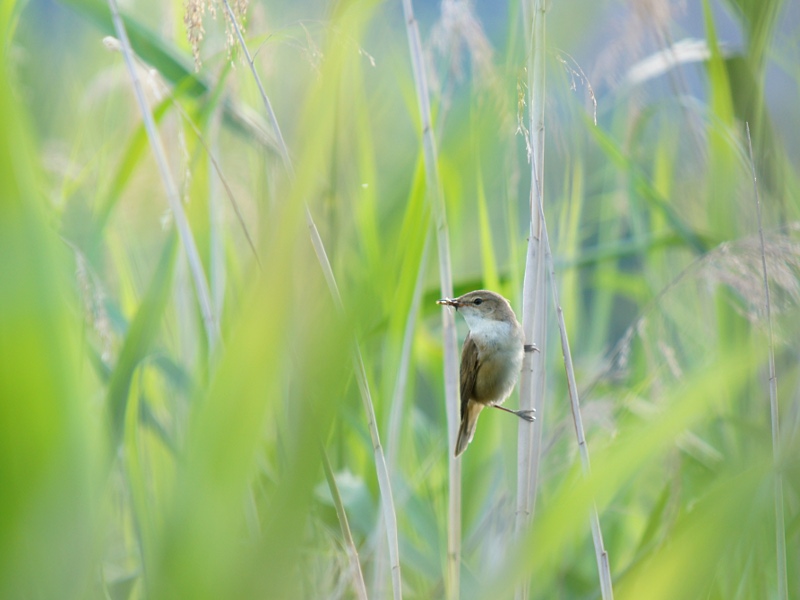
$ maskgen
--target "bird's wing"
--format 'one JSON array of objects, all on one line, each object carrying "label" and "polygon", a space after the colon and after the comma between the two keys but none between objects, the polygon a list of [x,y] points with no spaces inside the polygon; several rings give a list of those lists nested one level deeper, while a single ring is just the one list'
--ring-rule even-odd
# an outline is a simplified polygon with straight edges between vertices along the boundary
[{"label": "bird's wing", "polygon": [[461,358],[460,377],[461,416],[467,415],[467,408],[469,400],[474,396],[478,372],[480,367],[478,348],[469,333],[466,338],[463,346]]}]

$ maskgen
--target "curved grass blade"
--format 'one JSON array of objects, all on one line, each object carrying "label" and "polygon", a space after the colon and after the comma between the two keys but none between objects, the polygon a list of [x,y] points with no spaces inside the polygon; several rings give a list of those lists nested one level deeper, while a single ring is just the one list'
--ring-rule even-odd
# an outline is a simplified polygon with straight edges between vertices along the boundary
[{"label": "curved grass blade", "polygon": [[165,244],[159,262],[144,298],[132,322],[110,380],[107,395],[107,404],[110,416],[112,448],[116,448],[121,439],[131,381],[135,370],[152,345],[158,331],[159,324],[169,296],[176,255],[176,236],[173,230]]}]

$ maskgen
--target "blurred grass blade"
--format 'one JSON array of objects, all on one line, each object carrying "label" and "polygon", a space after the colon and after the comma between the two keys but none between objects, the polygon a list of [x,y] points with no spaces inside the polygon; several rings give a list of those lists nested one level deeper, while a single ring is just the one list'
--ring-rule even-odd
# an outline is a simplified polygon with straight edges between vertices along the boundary
[{"label": "blurred grass blade", "polygon": [[[43,203],[42,182],[45,177],[35,156],[31,134],[7,73],[6,41],[0,42],[0,140],[0,483],[0,598],[85,598],[96,578],[99,490],[96,468],[103,448],[88,401],[94,390],[85,389],[81,365],[80,325],[74,271],[65,246],[51,226],[52,214]],[[9,3],[0,12],[0,31],[8,31]]]},{"label": "blurred grass blade", "polygon": [[[101,198],[95,221],[94,234],[99,241],[114,208],[122,195],[141,160],[147,147],[147,132],[142,122],[134,131],[125,147],[123,154],[115,171],[108,190]],[[171,100],[167,97],[153,109],[154,122],[159,123],[171,105]]]},{"label": "blurred grass blade", "polygon": [[[200,76],[194,72],[190,61],[170,45],[163,41],[163,36],[149,28],[139,20],[125,14],[121,16],[129,36],[131,45],[136,55],[148,64],[153,66],[168,81],[195,98],[208,95],[212,87]],[[261,145],[274,151],[276,147],[274,140],[265,133],[265,128],[258,118],[226,99],[222,104],[225,123],[235,132],[256,141]],[[112,19],[108,4],[105,0],[57,0],[62,4],[74,10],[94,24],[103,34],[118,37]]]},{"label": "blurred grass blade", "polygon": [[[395,600],[402,599],[402,583],[397,522],[391,486],[391,482],[380,440],[373,402],[362,355],[357,339],[353,336],[351,343],[351,350],[356,379],[366,414],[381,496],[382,515],[386,526],[387,538],[392,566],[393,593]],[[253,77],[256,83],[271,122],[278,144],[283,163],[290,180],[294,181],[295,170],[275,114],[243,37],[239,26],[227,0],[223,0],[231,26],[247,59]],[[315,223],[307,202],[304,207],[306,221],[312,244],[336,308],[344,315],[344,308],[336,280],[321,237]]]},{"label": "blurred grass blade", "polygon": [[242,35],[241,29],[231,8],[228,0],[222,0],[228,18],[232,29],[235,33],[251,70],[253,78],[257,85],[263,102],[267,111],[272,127],[272,131],[276,138],[279,151],[283,161],[284,166],[290,175],[294,177],[294,170],[284,138],[271,103],[268,97],[255,69],[255,65]]},{"label": "blurred grass blade", "polygon": [[[139,574],[146,579],[152,571],[156,536],[156,527],[155,508],[148,498],[151,485],[143,459],[143,446],[140,434],[142,430],[138,417],[141,410],[142,394],[141,378],[134,378],[130,390],[130,397],[125,407],[122,440],[123,451],[121,455],[130,501],[137,553],[140,558]],[[149,582],[145,581],[143,586],[148,587]]]},{"label": "blurred grass blade", "polygon": [[[600,600],[597,570],[608,580],[607,548],[617,599],[736,600],[794,597],[800,588],[799,417],[794,390],[800,378],[800,191],[797,101],[796,10],[787,0],[709,0],[642,11],[639,2],[619,2],[611,20],[600,3],[578,0],[567,36],[546,0],[521,0],[477,13],[466,0],[297,2],[256,6],[236,1],[113,2],[130,45],[120,60],[122,44],[107,0],[10,1],[0,11],[0,153],[0,596],[8,600],[300,598]],[[538,409],[535,426],[488,415],[485,434],[462,459],[451,458],[459,407],[457,334],[467,326],[434,301],[482,287],[494,288],[511,299],[537,352],[525,352],[519,404]],[[220,341],[213,354],[202,324],[203,278]],[[674,62],[684,42],[701,51],[690,73]],[[654,70],[633,88],[614,83],[646,63]],[[147,98],[137,109],[126,70],[131,62]],[[580,445],[574,439],[569,396],[582,411]],[[172,219],[161,185],[165,170],[170,201],[186,215]],[[648,43],[619,53],[619,40],[638,40],[651,33]],[[591,472],[584,475],[579,447],[591,446]],[[767,324],[772,320],[774,369],[767,362]],[[752,129],[752,158],[748,164],[743,123]],[[754,228],[761,204],[763,248]],[[164,161],[147,144],[160,137]],[[698,31],[703,41],[671,39]],[[561,353],[574,364],[560,376]],[[764,270],[771,299],[765,317]],[[551,342],[558,321],[563,347]]]},{"label": "blurred grass blade", "polygon": [[637,192],[649,203],[655,208],[663,213],[670,226],[689,248],[700,255],[709,249],[710,243],[704,240],[683,221],[672,206],[661,196],[636,164],[626,156],[609,134],[605,132],[599,127],[591,126],[589,130],[608,157],[622,172],[629,174],[633,181]]},{"label": "blurred grass blade", "polygon": [[[396,245],[397,253],[390,262],[401,265],[397,283],[387,280],[386,286],[395,285],[392,305],[408,306],[408,310],[391,310],[388,328],[388,340],[399,340],[391,345],[400,344],[399,353],[388,353],[384,361],[387,370],[396,370],[394,385],[391,392],[391,405],[385,430],[387,434],[385,443],[387,466],[394,482],[400,478],[403,452],[402,439],[403,426],[408,424],[409,418],[413,411],[406,399],[408,382],[413,367],[412,352],[420,316],[420,307],[424,290],[431,241],[429,210],[425,202],[421,160],[418,160],[410,196],[405,205],[402,223],[398,237],[404,243]],[[388,548],[381,544],[376,550],[373,562],[373,596],[382,597],[388,562],[386,556]],[[376,538],[382,538],[385,525],[381,517]],[[394,272],[377,265],[378,269],[392,274],[392,281],[395,277]],[[417,252],[422,239],[422,253]],[[400,509],[404,513],[405,507],[401,502]],[[387,257],[383,255],[379,258],[385,261]]]},{"label": "blurred grass blade", "polygon": [[[380,439],[375,411],[363,358],[357,339],[353,337],[350,341],[355,376],[366,415],[381,496],[382,517],[386,528],[387,540],[392,568],[393,593],[395,600],[402,600],[402,584],[399,551],[399,537],[390,477]],[[336,308],[344,315],[343,304],[333,272],[318,231],[307,206],[305,212],[312,243]]]},{"label": "blurred grass blade", "polygon": [[[123,16],[125,27],[129,34],[131,43],[137,55],[149,64],[153,65],[166,79],[174,84],[185,82],[187,93],[195,97],[208,93],[208,87],[192,70],[191,63],[168,45],[164,43],[162,35],[150,29],[135,18]],[[111,12],[107,3],[102,0],[58,0],[63,4],[77,11],[89,19],[106,35],[116,35]]]},{"label": "blurred grass blade", "polygon": [[172,290],[171,282],[174,270],[176,254],[176,236],[174,230],[166,240],[158,264],[139,308],[129,328],[108,386],[107,404],[110,417],[112,448],[116,448],[121,439],[132,377],[140,362],[151,348],[159,330],[163,313]]},{"label": "blurred grass blade", "polygon": [[[628,422],[618,434],[614,443],[598,452],[591,474],[587,478],[573,472],[549,500],[547,508],[539,512],[533,527],[506,554],[507,559],[495,575],[472,594],[469,598],[503,597],[522,579],[532,578],[542,590],[550,589],[559,574],[557,568],[566,553],[571,553],[586,538],[585,517],[591,510],[596,500],[599,511],[604,511],[620,489],[624,487],[644,468],[655,460],[668,456],[677,437],[716,410],[715,406],[727,393],[720,388],[720,382],[724,380],[731,390],[740,390],[757,366],[747,362],[747,352],[740,348],[734,348],[709,364],[697,369],[683,382],[670,391],[660,414],[653,416],[644,427],[639,419]],[[683,551],[692,553],[698,568],[708,573],[713,570],[709,566],[718,564],[716,557],[709,564],[707,555],[693,555],[691,538],[687,538]],[[667,593],[674,587],[668,586],[663,589]]]},{"label": "blurred grass blade", "polygon": [[358,552],[349,527],[347,516],[326,451],[321,446],[323,468],[340,524],[344,544],[347,550],[349,559],[354,591],[358,600],[367,600],[367,593],[362,570],[358,556]]},{"label": "blurred grass blade", "polygon": [[709,167],[711,179],[714,183],[708,188],[706,206],[709,222],[713,224],[717,239],[724,240],[734,238],[739,234],[735,212],[731,210],[730,199],[736,195],[737,179],[734,175],[741,173],[736,149],[730,141],[737,135],[739,130],[734,111],[734,93],[716,33],[714,18],[709,0],[703,0],[703,10],[706,37],[711,55],[707,62],[708,80],[709,108],[712,119],[708,131],[708,145]]},{"label": "blurred grass blade", "polygon": [[[669,543],[661,545],[652,554],[634,564],[619,587],[619,597],[626,600],[645,598],[656,600],[710,597],[698,591],[711,589],[718,575],[715,569],[709,569],[704,558],[714,556],[721,570],[734,553],[748,550],[739,546],[743,539],[759,539],[758,523],[762,523],[768,504],[761,500],[767,479],[764,468],[752,468],[738,476],[726,478],[711,485],[708,491],[692,510],[682,516],[671,533]],[[755,597],[761,597],[766,590],[762,589]]]},{"label": "blurred grass blade", "polygon": [[478,213],[479,228],[481,245],[482,271],[486,288],[490,290],[500,290],[500,283],[497,268],[497,264],[491,230],[491,224],[487,207],[487,202],[483,179],[482,170],[479,163],[476,168],[477,170],[477,187]]},{"label": "blurred grass blade", "polygon": [[[540,215],[543,236],[542,241],[544,248],[550,283],[560,336],[562,352],[566,375],[572,415],[582,467],[585,475],[590,474],[590,463],[588,447],[585,436],[578,389],[569,341],[560,300],[546,222],[542,206],[539,204]],[[607,600],[613,600],[613,589],[608,554],[605,548],[597,507],[594,503],[590,511],[590,520],[600,583],[602,599]]]}]

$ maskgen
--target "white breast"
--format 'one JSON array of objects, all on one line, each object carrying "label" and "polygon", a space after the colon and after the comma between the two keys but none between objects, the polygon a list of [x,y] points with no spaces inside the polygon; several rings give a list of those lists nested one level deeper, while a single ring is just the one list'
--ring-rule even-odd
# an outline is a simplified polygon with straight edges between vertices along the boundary
[{"label": "white breast", "polygon": [[521,332],[519,332],[519,325],[510,323],[506,321],[500,321],[476,318],[471,315],[465,315],[465,319],[469,327],[471,336],[475,341],[479,348],[493,348],[500,351],[517,351],[522,352],[522,343]]},{"label": "white breast", "polygon": [[481,370],[483,382],[479,382],[478,386],[485,389],[478,394],[491,404],[500,404],[512,392],[521,368],[523,356],[523,336],[521,328],[517,323],[512,324],[505,321],[496,321],[481,319],[467,319],[470,330],[470,336],[477,346],[482,365]]}]

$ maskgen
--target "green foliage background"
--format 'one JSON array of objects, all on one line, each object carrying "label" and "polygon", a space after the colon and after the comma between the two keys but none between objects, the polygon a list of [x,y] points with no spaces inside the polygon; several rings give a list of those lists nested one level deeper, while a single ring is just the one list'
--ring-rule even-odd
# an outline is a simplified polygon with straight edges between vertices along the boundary
[{"label": "green foliage background", "polygon": [[[221,342],[210,340],[120,53],[106,50],[100,38],[113,33],[108,5],[100,0],[0,4],[0,460],[0,598],[355,598],[352,571],[322,463],[323,450],[330,460],[371,598],[391,596],[373,448],[354,373],[351,339],[361,348],[395,497],[404,598],[444,597],[448,480],[437,274],[423,171],[419,120],[400,2],[251,2],[246,36],[290,150],[297,175],[286,177],[254,80],[234,49],[229,62],[223,13],[205,14],[202,70],[194,72],[180,1],[127,3],[122,11],[210,287]],[[707,56],[649,79],[633,80],[609,67],[593,82],[569,53],[582,37],[597,38],[610,57],[625,53],[626,22],[659,41],[681,36],[666,2],[555,2],[549,6],[545,204],[592,457],[592,476],[581,477],[556,333],[549,337],[546,408],[536,421],[545,439],[532,532],[518,540],[513,537],[517,419],[486,413],[463,461],[463,598],[506,598],[526,579],[533,598],[599,598],[587,512],[597,504],[618,598],[778,598],[774,477],[782,476],[789,597],[800,596],[799,317],[800,271],[798,156],[800,52],[796,7],[780,0],[702,2]],[[530,181],[524,140],[526,57],[520,6],[512,1],[493,20],[491,42],[478,27],[448,29],[435,3],[415,7],[431,49],[432,95],[457,294],[487,286],[521,306]],[[771,291],[781,433],[771,436],[768,388],[768,341],[754,190],[743,122],[752,129]],[[316,220],[341,293],[345,311],[338,312],[308,236],[305,205]],[[744,42],[733,51],[718,39],[718,20],[733,21]],[[774,71],[790,84],[778,98],[766,84]],[[619,15],[619,31],[602,24],[605,11]]]}]

